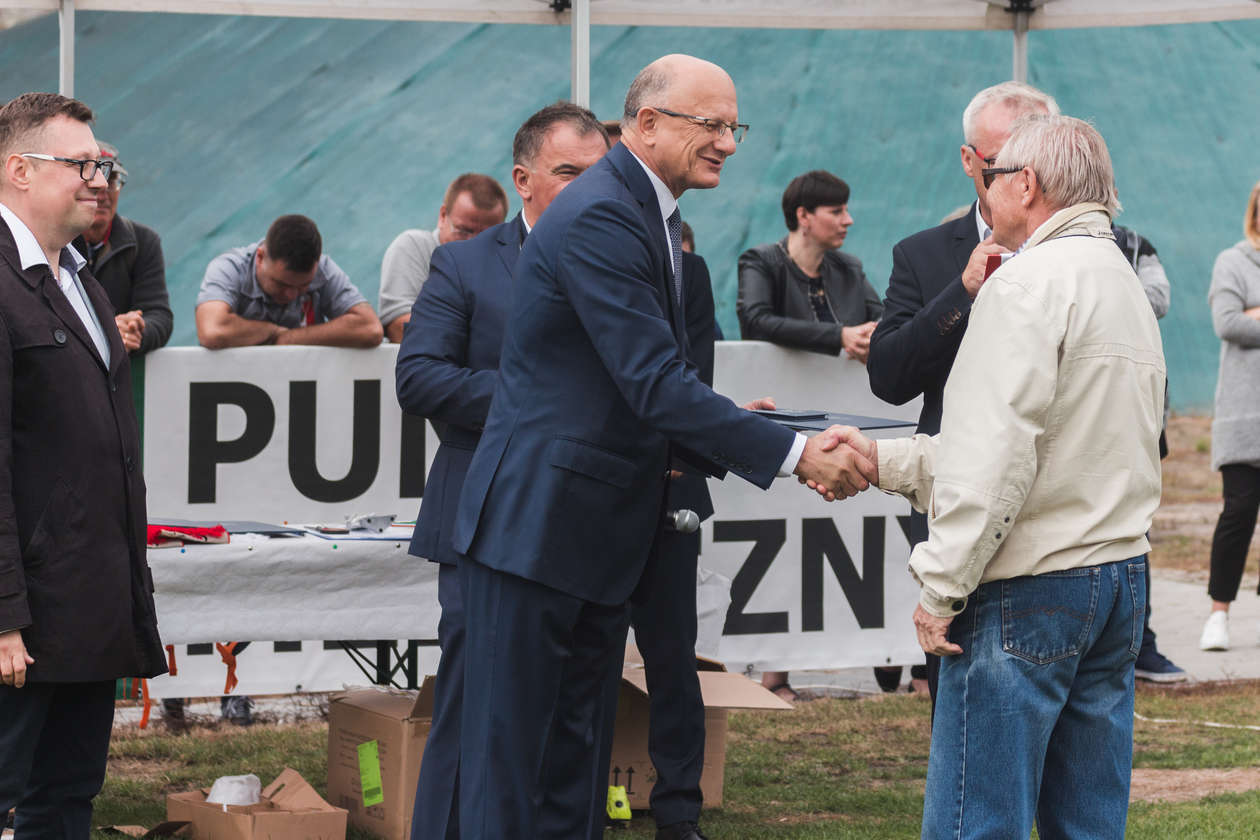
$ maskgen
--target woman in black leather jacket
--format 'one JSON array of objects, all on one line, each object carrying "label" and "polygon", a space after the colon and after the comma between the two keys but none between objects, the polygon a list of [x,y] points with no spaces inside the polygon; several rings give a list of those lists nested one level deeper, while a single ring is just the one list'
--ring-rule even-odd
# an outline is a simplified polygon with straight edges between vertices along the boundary
[{"label": "woman in black leather jacket", "polygon": [[789,233],[784,239],[749,249],[739,257],[739,288],[737,308],[743,340],[764,340],[787,347],[837,355],[843,350],[850,357],[865,362],[869,347],[869,337],[883,309],[879,296],[866,278],[859,260],[839,250],[853,221],[847,209],[850,191],[847,183],[827,171],[815,170],[794,178],[783,194],[782,206]]}]

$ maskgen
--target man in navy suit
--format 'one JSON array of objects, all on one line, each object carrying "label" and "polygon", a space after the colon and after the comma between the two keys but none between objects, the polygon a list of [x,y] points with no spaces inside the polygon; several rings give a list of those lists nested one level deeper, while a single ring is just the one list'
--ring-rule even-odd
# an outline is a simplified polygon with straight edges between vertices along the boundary
[{"label": "man in navy suit", "polygon": [[[595,792],[605,789],[610,732],[603,702],[620,671],[630,596],[639,582],[663,514],[667,470],[679,461],[721,477],[727,470],[764,488],[780,473],[816,480],[844,497],[865,488],[874,467],[855,451],[824,436],[806,439],[713,393],[684,359],[686,343],[681,283],[679,196],[690,187],[717,187],[724,162],[742,134],[733,82],[718,66],[687,56],[666,56],[641,71],[627,94],[620,143],[557,197],[529,236],[515,268],[514,295],[493,402],[462,491],[453,536],[466,612],[465,679],[460,771],[460,824],[464,840],[603,836]],[[552,784],[561,763],[567,778],[585,777],[586,788]]]},{"label": "man in navy suit", "polygon": [[[977,199],[965,215],[901,240],[893,249],[893,267],[886,295],[884,313],[871,338],[867,369],[871,390],[879,398],[898,405],[924,395],[917,433],[931,435],[940,432],[943,390],[965,330],[972,302],[984,282],[987,257],[1006,251],[993,240],[983,169],[992,166],[1016,119],[1028,113],[1059,113],[1054,99],[1027,84],[1007,82],[983,90],[975,96],[963,114],[964,142],[960,149],[963,171],[974,183]],[[911,511],[911,547],[928,539],[927,515]],[[927,654],[930,696],[935,699],[939,657]]]},{"label": "man in navy suit", "polygon": [[411,836],[417,840],[459,840],[458,799],[460,708],[463,701],[464,610],[450,537],[460,490],[489,409],[512,291],[512,271],[526,236],[556,194],[606,153],[610,142],[606,130],[588,109],[562,101],[533,114],[517,131],[513,147],[513,183],[523,202],[522,212],[509,221],[490,228],[474,239],[441,245],[433,255],[429,278],[414,304],[396,361],[396,390],[403,410],[433,420],[441,441],[429,474],[424,498],[409,553],[439,563],[440,642],[441,650],[432,723],[425,749],[412,820]]}]

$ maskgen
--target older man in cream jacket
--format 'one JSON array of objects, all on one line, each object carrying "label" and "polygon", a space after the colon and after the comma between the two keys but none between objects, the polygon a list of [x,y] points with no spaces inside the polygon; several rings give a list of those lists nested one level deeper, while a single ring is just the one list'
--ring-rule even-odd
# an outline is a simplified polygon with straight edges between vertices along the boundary
[{"label": "older man in cream jacket", "polygon": [[1131,765],[1134,663],[1141,641],[1145,600],[1146,534],[1160,498],[1159,441],[1166,370],[1158,329],[1136,274],[1113,243],[1109,218],[1119,210],[1107,146],[1091,125],[1071,117],[1035,115],[1017,121],[993,168],[984,170],[996,241],[1015,252],[983,285],[945,390],[941,434],[871,442],[849,429],[833,430],[878,464],[877,486],[904,495],[929,517],[929,539],[914,549],[909,567],[923,588],[914,619],[923,649],[943,656],[925,795],[923,838],[1027,837],[1035,820],[1042,838],[1120,838],[1124,835]]}]

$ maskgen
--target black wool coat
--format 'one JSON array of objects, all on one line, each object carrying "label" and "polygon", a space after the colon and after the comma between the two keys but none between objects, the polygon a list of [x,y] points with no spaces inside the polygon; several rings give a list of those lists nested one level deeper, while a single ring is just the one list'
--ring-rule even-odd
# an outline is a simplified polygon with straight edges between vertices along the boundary
[{"label": "black wool coat", "polygon": [[108,371],[88,333],[45,264],[23,270],[11,230],[0,219],[0,632],[19,628],[33,663],[27,675],[32,682],[70,682],[156,676],[166,670],[153,604],[152,580],[145,553],[146,507],[138,429],[132,401],[130,370],[107,295],[86,268],[78,274],[110,346]]}]

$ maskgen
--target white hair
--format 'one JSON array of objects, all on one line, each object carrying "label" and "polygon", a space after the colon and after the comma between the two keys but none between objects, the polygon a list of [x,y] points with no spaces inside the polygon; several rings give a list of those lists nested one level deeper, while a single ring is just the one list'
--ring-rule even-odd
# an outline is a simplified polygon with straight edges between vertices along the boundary
[{"label": "white hair", "polygon": [[965,142],[974,146],[976,141],[977,121],[981,112],[989,105],[997,103],[1005,104],[1015,111],[1015,117],[1043,111],[1055,116],[1061,112],[1054,98],[1032,86],[1021,82],[1009,81],[986,88],[975,95],[964,111],[962,119],[964,138]]},{"label": "white hair", "polygon": [[1012,126],[1010,137],[998,155],[997,167],[1030,167],[1036,175],[1040,189],[1055,210],[1084,202],[1093,202],[1103,205],[1112,217],[1119,213],[1121,206],[1115,186],[1112,164],[1105,141],[1093,125],[1086,121],[1062,115],[1032,114],[1020,118]]}]

